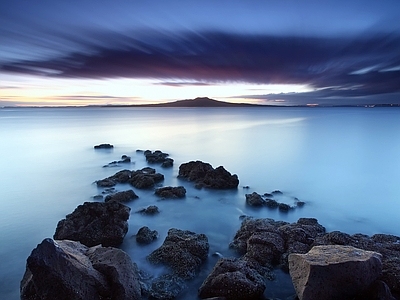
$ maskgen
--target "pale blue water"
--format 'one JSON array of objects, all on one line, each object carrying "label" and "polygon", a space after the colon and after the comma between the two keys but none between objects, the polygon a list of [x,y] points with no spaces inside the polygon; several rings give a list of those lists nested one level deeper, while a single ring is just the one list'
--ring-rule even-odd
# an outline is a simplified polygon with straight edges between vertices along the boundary
[{"label": "pale blue water", "polygon": [[[158,201],[151,191],[136,191],[140,198],[130,204],[132,212],[129,231],[122,246],[140,267],[152,273],[160,272],[146,263],[145,256],[162,243],[169,228],[173,227],[205,233],[210,239],[210,254],[216,251],[231,257],[228,245],[240,225],[239,215],[245,214],[257,217],[268,217],[293,222],[302,217],[314,217],[330,231],[335,230],[363,234],[386,233],[400,235],[398,216],[400,209],[400,110],[395,108],[218,108],[202,109],[184,108],[178,109],[156,108],[35,108],[0,109],[0,263],[0,299],[19,299],[19,283],[24,272],[26,259],[32,249],[45,238],[53,235],[58,221],[85,201],[93,201],[92,197],[100,192],[93,182],[113,174],[122,168],[101,168],[105,164],[119,159],[122,154],[131,155],[134,162],[128,168],[139,169],[147,165],[143,155],[135,153],[136,149],[159,149],[170,154],[175,161],[174,169],[157,169],[167,177],[163,185],[185,185],[188,191],[186,199],[179,201]],[[220,165],[239,176],[240,185],[237,191],[211,191],[194,189],[191,184],[177,180],[178,165],[191,160],[202,160],[216,167]],[[306,202],[305,206],[286,214],[266,209],[252,209],[245,206],[245,194],[255,191],[261,194],[278,189],[286,195],[282,200],[290,204],[294,196]],[[159,231],[160,236],[157,242],[145,247],[139,247],[132,236],[140,227],[146,225]],[[133,212],[150,204],[159,205],[161,212],[158,216],[146,217]],[[116,147],[111,151],[94,151],[93,146],[100,143],[111,143]],[[217,259],[211,256],[198,281],[202,281]],[[290,290],[277,295],[272,283],[269,297],[290,295]],[[195,299],[195,285],[183,299]],[[119,185],[118,190],[129,189]]]}]

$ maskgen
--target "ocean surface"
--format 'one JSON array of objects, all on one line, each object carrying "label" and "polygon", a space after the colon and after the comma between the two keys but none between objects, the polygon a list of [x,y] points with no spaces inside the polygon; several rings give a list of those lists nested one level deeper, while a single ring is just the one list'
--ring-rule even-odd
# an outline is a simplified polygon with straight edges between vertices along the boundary
[{"label": "ocean surface", "polygon": [[[184,200],[160,200],[150,191],[134,189],[140,198],[128,204],[132,208],[128,233],[121,248],[128,252],[140,268],[154,275],[163,271],[148,264],[144,257],[162,244],[169,228],[173,227],[207,234],[210,244],[210,256],[204,269],[181,299],[197,299],[196,290],[218,259],[211,254],[218,252],[225,256],[236,256],[228,247],[240,225],[240,215],[246,215],[295,222],[301,217],[315,217],[329,231],[338,230],[350,233],[376,234],[381,233],[400,235],[399,217],[400,205],[400,108],[111,108],[90,108],[6,108],[0,109],[0,293],[0,299],[19,299],[19,284],[25,270],[26,259],[32,250],[45,238],[53,236],[57,223],[84,201],[94,201],[93,196],[101,193],[94,182],[109,176],[122,169],[140,169],[147,166],[144,155],[136,150],[160,150],[168,153],[175,161],[173,169],[163,169],[156,165],[151,165],[165,175],[164,186],[185,185],[188,194]],[[222,165],[229,171],[238,175],[240,182],[237,190],[223,191],[198,190],[190,183],[177,179],[179,164],[199,159],[216,167]],[[265,208],[256,209],[245,206],[245,194],[255,192],[262,194],[275,190],[283,191],[278,201],[293,205],[295,197],[305,202],[304,206],[285,213]],[[277,280],[268,286],[265,295],[272,298],[284,298],[294,293],[287,275],[278,273]],[[159,232],[159,240],[147,246],[138,246],[133,236],[142,225]],[[157,205],[162,213],[149,217],[134,212],[151,204]],[[104,168],[108,163],[119,159],[123,154],[132,156],[132,164]],[[111,150],[94,150],[93,145],[110,142],[115,147]],[[116,190],[125,190],[131,187],[120,185]]]}]

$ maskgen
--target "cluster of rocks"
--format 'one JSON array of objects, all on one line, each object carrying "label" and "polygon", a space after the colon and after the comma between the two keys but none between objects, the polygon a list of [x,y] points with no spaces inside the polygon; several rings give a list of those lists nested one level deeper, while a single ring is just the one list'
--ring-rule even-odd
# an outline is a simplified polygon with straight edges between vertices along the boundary
[{"label": "cluster of rocks", "polygon": [[[371,237],[359,234],[351,235],[336,231],[328,233],[314,218],[301,218],[295,223],[246,217],[229,245],[240,257],[220,257],[212,270],[205,279],[198,290],[198,296],[202,299],[263,299],[268,280],[273,280],[275,267],[290,273],[297,296],[300,300],[333,299],[351,299],[362,300],[383,299],[392,300],[394,295],[400,295],[400,236],[377,234]],[[130,208],[122,203],[138,198],[133,190],[118,192],[114,191],[103,202],[85,202],[58,223],[53,239],[46,239],[34,249],[27,260],[26,271],[21,282],[21,300],[54,299],[175,299],[188,285],[189,281],[198,275],[209,255],[209,243],[206,235],[175,228],[170,228],[162,245],[146,257],[151,264],[165,266],[166,270],[156,278],[150,277],[140,270],[126,253],[118,248],[127,233]],[[199,187],[227,189],[238,187],[238,178],[221,167],[215,169],[209,164],[198,161],[180,165],[179,176],[194,182]],[[97,186],[108,188],[120,183],[128,183],[137,188],[154,188],[155,183],[165,178],[150,167],[136,171],[124,170],[97,182]],[[185,187],[163,187],[155,189],[155,194],[163,198],[184,198],[186,193]],[[158,238],[158,232],[145,226],[140,228],[135,236],[138,244],[149,244]],[[276,191],[262,196],[255,193],[246,195],[246,201],[249,205],[264,206]],[[158,207],[152,205],[137,212],[153,216],[159,212]]]},{"label": "cluster of rocks", "polygon": [[160,173],[157,173],[155,169],[150,167],[146,167],[139,170],[134,171],[126,170],[122,170],[111,176],[101,180],[96,181],[97,187],[105,187],[105,188],[114,186],[118,183],[129,183],[134,187],[140,189],[145,189],[154,188],[155,184],[164,181],[164,175]]},{"label": "cluster of rocks", "polygon": [[[165,153],[159,150],[157,150],[153,152],[150,150],[146,150],[142,153],[146,156],[146,161],[151,164],[161,164],[161,167],[165,168],[169,168],[173,166],[174,159],[170,158],[168,153]],[[141,150],[137,150],[137,152],[141,152]]]},{"label": "cluster of rocks", "polygon": [[195,183],[195,187],[198,188],[225,189],[230,189],[237,188],[239,183],[238,176],[235,174],[233,175],[229,172],[222,166],[220,166],[215,169],[209,163],[205,163],[201,161],[190,161],[190,162],[181,164],[179,168],[179,173],[178,177]]},{"label": "cluster of rocks", "polygon": [[286,212],[297,207],[301,207],[304,206],[305,202],[298,200],[298,198],[294,198],[295,202],[295,203],[294,207],[286,203],[280,202],[274,199],[273,200],[274,194],[280,194],[278,195],[284,194],[280,191],[274,191],[271,193],[266,193],[263,195],[261,195],[256,192],[254,192],[250,194],[245,194],[246,202],[247,205],[255,207],[263,207],[261,206],[267,207],[271,209],[278,209],[281,211]]}]

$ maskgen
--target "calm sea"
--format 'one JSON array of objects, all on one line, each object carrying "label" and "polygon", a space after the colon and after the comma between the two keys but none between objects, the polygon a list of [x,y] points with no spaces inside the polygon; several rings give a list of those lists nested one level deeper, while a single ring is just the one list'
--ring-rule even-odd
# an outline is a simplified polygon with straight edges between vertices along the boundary
[{"label": "calm sea", "polygon": [[[400,235],[398,216],[400,209],[400,109],[392,108],[172,108],[9,108],[0,110],[0,204],[0,299],[19,299],[19,283],[25,270],[26,259],[33,248],[45,238],[53,235],[58,221],[85,201],[94,201],[93,196],[101,193],[93,181],[107,177],[124,168],[137,169],[147,166],[143,154],[135,153],[137,149],[161,150],[168,153],[176,161],[173,169],[155,168],[166,176],[164,185],[184,185],[187,189],[186,200],[157,201],[152,191],[134,190],[140,197],[128,205],[132,208],[129,231],[122,246],[141,268],[155,275],[163,270],[153,268],[145,260],[146,255],[161,245],[169,228],[174,227],[207,234],[210,242],[210,258],[205,269],[189,291],[182,299],[196,299],[196,289],[217,260],[211,254],[218,251],[225,256],[234,256],[227,247],[240,225],[239,216],[244,214],[256,217],[271,218],[294,222],[301,217],[314,217],[330,231],[339,230],[352,234],[360,232],[365,234],[384,233]],[[239,176],[240,184],[236,191],[211,191],[194,189],[191,184],[177,179],[179,164],[193,160],[200,160],[211,163],[215,167],[221,165]],[[284,193],[278,200],[292,205],[294,196],[305,202],[305,206],[286,213],[265,209],[252,209],[245,206],[245,193],[257,192],[261,194],[279,189]],[[160,232],[158,241],[147,246],[138,246],[133,236],[141,226],[147,226]],[[287,291],[277,291],[274,286],[287,283],[287,276],[278,277],[278,281],[271,284],[266,293],[267,297],[283,297],[294,292],[289,286]],[[147,218],[134,212],[151,204],[159,206],[161,214]],[[120,167],[102,168],[109,162],[120,159],[123,154],[132,156],[132,164]],[[93,145],[109,142],[115,146],[112,151],[94,150]],[[118,186],[118,190],[128,189],[128,186]]]}]

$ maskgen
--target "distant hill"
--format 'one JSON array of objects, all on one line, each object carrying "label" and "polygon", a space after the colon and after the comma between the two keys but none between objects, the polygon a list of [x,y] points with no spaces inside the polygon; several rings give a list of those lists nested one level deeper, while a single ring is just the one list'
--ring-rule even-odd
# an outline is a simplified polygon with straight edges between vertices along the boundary
[{"label": "distant hill", "polygon": [[260,106],[258,105],[242,103],[233,103],[215,100],[207,97],[197,97],[199,98],[182,100],[172,102],[155,104],[141,105],[139,106],[154,107],[233,107],[254,106]]}]

